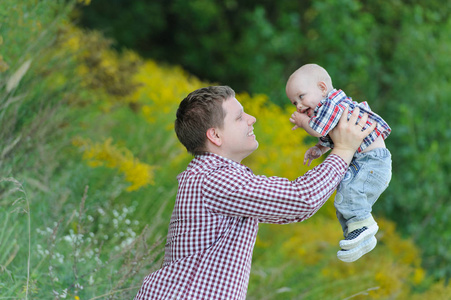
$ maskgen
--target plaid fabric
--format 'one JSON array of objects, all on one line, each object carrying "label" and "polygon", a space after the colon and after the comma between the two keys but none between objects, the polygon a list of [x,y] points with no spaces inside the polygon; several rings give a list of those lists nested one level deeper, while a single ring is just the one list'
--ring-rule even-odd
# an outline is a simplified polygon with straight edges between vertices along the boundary
[{"label": "plaid fabric", "polygon": [[360,107],[359,120],[360,121],[364,113],[368,113],[368,119],[364,129],[371,125],[375,121],[378,123],[376,129],[365,138],[356,152],[361,152],[366,148],[381,135],[385,140],[391,132],[391,129],[387,123],[376,113],[372,112],[367,102],[363,102],[359,103],[354,101],[341,90],[337,90],[333,89],[327,97],[320,101],[320,102],[314,111],[314,116],[311,118],[309,123],[310,127],[322,135],[319,139],[321,145],[328,147],[333,148],[333,140],[327,135],[338,123],[342,114],[348,104],[349,106],[348,119],[356,107]]},{"label": "plaid fabric", "polygon": [[162,268],[144,278],[143,285],[134,299],[245,299],[248,285],[253,249],[257,234],[259,222],[283,224],[302,221],[310,217],[321,207],[334,191],[345,173],[347,166],[339,156],[331,155],[320,165],[293,181],[284,178],[259,176],[253,174],[251,170],[243,165],[214,154],[208,153],[194,158],[185,171],[178,175],[179,186],[175,204],[169,227],[164,259]]}]

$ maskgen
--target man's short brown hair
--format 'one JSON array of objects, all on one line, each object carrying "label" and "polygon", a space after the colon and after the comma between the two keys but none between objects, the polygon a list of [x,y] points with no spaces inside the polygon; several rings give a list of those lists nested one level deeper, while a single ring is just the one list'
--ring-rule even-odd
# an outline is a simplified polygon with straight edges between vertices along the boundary
[{"label": "man's short brown hair", "polygon": [[192,155],[197,155],[205,152],[206,143],[207,139],[206,134],[207,130],[214,127],[221,128],[224,126],[225,111],[223,111],[222,104],[225,100],[235,96],[235,92],[229,86],[212,86],[201,88],[192,92],[185,98],[181,102],[176,114],[175,127],[175,131],[179,140]]}]

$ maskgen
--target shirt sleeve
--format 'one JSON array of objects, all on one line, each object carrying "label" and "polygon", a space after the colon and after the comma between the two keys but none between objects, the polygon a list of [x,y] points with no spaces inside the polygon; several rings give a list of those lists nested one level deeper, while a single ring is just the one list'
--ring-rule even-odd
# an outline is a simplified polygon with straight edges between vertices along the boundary
[{"label": "shirt sleeve", "polygon": [[309,126],[314,130],[323,136],[326,136],[338,123],[342,114],[344,111],[345,107],[341,105],[333,103],[332,101],[324,101],[320,107],[316,110],[315,115],[311,118],[309,122]]},{"label": "shirt sleeve", "polygon": [[361,106],[368,111],[371,111],[371,109],[367,101],[362,101],[364,102],[361,102],[359,106]]},{"label": "shirt sleeve", "polygon": [[258,176],[249,171],[235,168],[223,168],[208,175],[202,186],[202,191],[206,208],[213,213],[229,216],[256,218],[261,222],[282,224],[286,223],[303,221],[313,215],[327,200],[335,190],[346,170],[347,164],[337,155],[330,155],[323,163],[292,181],[285,178],[275,177]]}]

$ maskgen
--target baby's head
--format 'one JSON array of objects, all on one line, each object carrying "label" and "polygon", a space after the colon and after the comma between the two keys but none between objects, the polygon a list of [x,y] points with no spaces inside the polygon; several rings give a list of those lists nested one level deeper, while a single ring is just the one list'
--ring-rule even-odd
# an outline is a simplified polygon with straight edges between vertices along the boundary
[{"label": "baby's head", "polygon": [[331,78],[326,70],[320,66],[315,64],[306,64],[295,71],[289,78],[286,87],[286,93],[292,104],[295,105],[298,112],[305,113],[312,117],[314,109],[322,99],[326,97],[333,87]]}]

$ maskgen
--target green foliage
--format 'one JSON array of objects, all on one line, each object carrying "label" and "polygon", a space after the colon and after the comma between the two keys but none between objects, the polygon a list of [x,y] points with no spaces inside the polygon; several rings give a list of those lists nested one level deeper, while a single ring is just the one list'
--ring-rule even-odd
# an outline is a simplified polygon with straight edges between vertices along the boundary
[{"label": "green foliage", "polygon": [[[53,150],[47,148],[47,142],[59,133],[58,128],[61,124],[65,114],[55,114],[62,99],[54,96],[59,95],[61,90],[69,88],[66,84],[54,86],[55,81],[61,82],[62,78],[69,74],[64,72],[65,68],[70,66],[70,61],[62,61],[60,56],[51,54],[48,48],[55,38],[58,27],[54,26],[56,22],[62,22],[60,12],[71,8],[69,6],[57,4],[53,1],[42,1],[35,5],[28,3],[19,4],[15,1],[2,1],[0,10],[2,20],[0,30],[0,50],[4,61],[9,67],[0,74],[0,87],[2,91],[0,98],[1,107],[0,118],[0,125],[2,129],[0,133],[1,164],[2,176],[8,176],[15,172],[30,168],[32,163],[40,163],[37,156],[40,152]],[[54,72],[55,68],[64,71],[59,73]],[[45,165],[48,161],[40,161]]]},{"label": "green foliage", "polygon": [[[161,215],[174,189],[161,190],[159,202],[151,202],[153,223],[150,227],[130,216],[138,211],[134,196],[123,197],[129,184],[125,182],[122,174],[103,168],[93,170],[81,160],[81,154],[72,143],[73,137],[89,130],[95,132],[103,114],[120,105],[128,114],[122,114],[124,124],[136,115],[124,98],[133,93],[136,87],[128,80],[136,71],[136,61],[125,53],[118,64],[106,64],[106,62],[119,62],[117,53],[111,50],[109,41],[95,33],[86,33],[81,43],[68,21],[73,5],[71,1],[0,1],[1,18],[0,37],[1,63],[0,68],[0,201],[0,218],[2,225],[0,232],[0,294],[4,297],[22,299],[80,297],[132,298],[143,278],[160,260],[163,240],[159,228],[163,228]],[[101,65],[97,58],[100,54],[103,58]],[[117,81],[124,81],[125,88]],[[90,76],[83,76],[87,70]]]},{"label": "green foliage", "polygon": [[[102,29],[106,35],[113,37],[118,41],[118,47],[132,48],[149,57],[178,64],[200,77],[229,84],[239,91],[267,94],[274,103],[285,104],[284,88],[288,75],[302,64],[314,61],[323,65],[330,71],[338,86],[347,90],[349,94],[359,98],[365,96],[372,99],[382,83],[383,66],[390,65],[391,47],[397,43],[397,32],[392,29],[399,24],[398,15],[413,5],[394,1],[379,3],[368,1],[276,1],[217,1],[207,0],[185,1],[178,0],[160,1],[113,1],[99,0],[81,8],[82,23],[86,26]],[[141,19],[143,23],[129,22],[130,18]],[[153,17],[140,18],[144,11]],[[208,64],[216,67],[205,68]],[[138,31],[134,26],[141,26]]]},{"label": "green foliage", "polygon": [[[451,47],[449,36],[451,25],[449,18],[442,22],[443,12],[424,8],[418,4],[400,25],[399,44],[394,50],[392,74],[390,80],[397,83],[386,96],[391,98],[387,105],[395,125],[393,135],[390,139],[391,148],[396,150],[393,168],[398,175],[394,177],[387,200],[381,205],[389,216],[397,220],[406,233],[414,237],[424,251],[425,265],[438,278],[451,278],[451,271],[448,267],[451,261],[451,256],[445,245],[451,242],[450,204],[451,186],[451,146],[448,142],[451,136],[449,116],[451,112],[450,99],[448,95],[451,90],[451,61],[446,49]],[[399,68],[394,66],[404,66]]]},{"label": "green foliage", "polygon": [[[30,205],[28,196],[22,184],[13,178],[0,178],[0,188],[2,191],[0,216],[3,223],[0,232],[0,279],[0,290],[4,296],[8,294],[4,291],[13,290],[18,290],[22,296],[27,297],[31,288],[30,271],[31,266],[30,262],[31,248],[31,230]],[[16,273],[17,268],[24,273]]]},{"label": "green foliage", "polygon": [[337,246],[337,239],[341,234],[340,228],[336,226],[337,221],[327,215],[334,212],[333,204],[329,202],[322,209],[322,213],[302,224],[276,225],[262,225],[260,230],[254,255],[248,295],[246,299],[300,299],[311,300],[322,299],[326,300],[365,299],[447,299],[451,290],[451,286],[444,286],[443,281],[434,283],[424,277],[424,270],[419,267],[418,254],[418,249],[412,239],[402,239],[396,234],[394,222],[378,219],[380,228],[377,235],[378,245],[373,251],[351,264],[341,262],[336,258]]},{"label": "green foliage", "polygon": [[[86,25],[102,29],[106,35],[111,36],[118,40],[119,47],[134,48],[144,55],[174,64],[179,64],[198,77],[231,85],[239,92],[247,91],[266,94],[283,102],[281,97],[285,80],[284,71],[286,67],[285,62],[292,66],[296,65],[295,58],[298,54],[294,49],[301,47],[303,38],[299,39],[296,12],[300,5],[291,1],[285,1],[258,3],[254,1],[211,1],[207,0],[185,1],[180,0],[160,1],[115,1],[111,2],[98,0],[87,6],[82,8],[82,22]],[[128,22],[131,18],[143,20],[143,23]],[[148,12],[145,18],[140,17],[143,12]],[[216,66],[213,68],[205,68],[206,65]],[[133,27],[139,25],[139,30]]]}]

